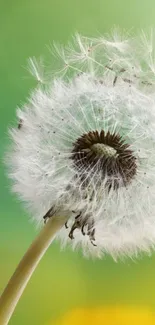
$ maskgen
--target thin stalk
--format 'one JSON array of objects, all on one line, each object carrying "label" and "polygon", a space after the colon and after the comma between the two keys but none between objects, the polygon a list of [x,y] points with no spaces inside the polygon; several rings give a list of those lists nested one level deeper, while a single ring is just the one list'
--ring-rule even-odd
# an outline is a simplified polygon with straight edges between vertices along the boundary
[{"label": "thin stalk", "polygon": [[37,237],[33,242],[26,253],[23,257],[18,266],[7,285],[0,299],[0,325],[7,325],[21,296],[30,278],[42,257],[50,245],[56,234],[59,229],[64,225],[68,218],[54,217],[54,216],[50,218]]}]

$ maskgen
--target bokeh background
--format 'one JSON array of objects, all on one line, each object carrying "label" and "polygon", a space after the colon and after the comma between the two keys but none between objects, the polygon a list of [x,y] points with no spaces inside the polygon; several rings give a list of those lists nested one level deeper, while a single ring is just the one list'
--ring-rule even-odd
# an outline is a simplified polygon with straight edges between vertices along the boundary
[{"label": "bokeh background", "polygon": [[[24,103],[31,89],[35,86],[35,82],[28,73],[26,67],[28,58],[34,56],[38,57],[41,53],[46,57],[48,45],[55,41],[65,44],[76,31],[86,35],[97,35],[103,32],[109,32],[114,25],[130,30],[136,31],[142,29],[147,30],[155,25],[155,4],[154,0],[46,0],[16,0],[12,1],[0,0],[0,153],[1,159],[8,144],[7,129],[10,124],[15,121],[15,109]],[[81,253],[68,250],[60,251],[59,244],[55,243],[50,247],[30,281],[9,325],[29,325],[59,324],[59,318],[77,308],[87,309],[100,308],[114,308],[118,305],[122,308],[131,306],[138,310],[150,309],[155,312],[155,253],[151,257],[143,256],[137,261],[128,260],[116,263],[108,257],[102,260],[93,261],[84,259]],[[0,168],[0,290],[3,289],[20,259],[36,235],[37,231],[16,197],[10,193],[10,186],[5,174],[3,163]],[[90,324],[90,320],[81,318],[78,324]],[[102,320],[100,324],[114,324],[107,321]],[[72,321],[65,325],[76,324]]]}]

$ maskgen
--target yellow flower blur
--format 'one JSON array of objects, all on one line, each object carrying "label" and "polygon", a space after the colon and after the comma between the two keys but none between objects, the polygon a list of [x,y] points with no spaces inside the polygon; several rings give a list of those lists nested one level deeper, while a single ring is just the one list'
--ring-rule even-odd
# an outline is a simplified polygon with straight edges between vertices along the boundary
[{"label": "yellow flower blur", "polygon": [[64,316],[57,322],[48,323],[50,325],[105,325],[155,325],[155,313],[149,309],[141,307],[142,308],[136,307],[123,307],[119,306],[117,307],[91,308],[87,308],[75,309],[69,312]]}]

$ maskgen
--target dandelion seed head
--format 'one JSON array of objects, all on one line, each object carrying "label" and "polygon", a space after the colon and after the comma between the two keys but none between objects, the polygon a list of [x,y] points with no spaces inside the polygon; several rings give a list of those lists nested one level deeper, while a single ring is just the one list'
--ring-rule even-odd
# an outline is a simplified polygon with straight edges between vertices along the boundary
[{"label": "dandelion seed head", "polygon": [[[69,219],[67,225],[57,235],[63,245],[71,244],[73,248],[82,247],[84,254],[101,257],[105,254],[110,254],[114,259],[125,256],[135,257],[142,252],[150,253],[155,245],[155,100],[155,86],[153,33],[149,41],[144,32],[141,37],[135,38],[117,31],[112,36],[93,38],[83,37],[77,34],[72,45],[57,48],[57,53],[63,64],[55,75],[51,74],[51,80],[34,90],[27,103],[21,109],[17,109],[18,128],[12,128],[9,132],[12,142],[7,154],[6,161],[10,176],[13,181],[13,189],[26,204],[37,223],[43,223],[43,218],[49,210],[51,215],[68,215]],[[34,60],[31,60],[31,70],[38,80],[46,80]]]}]

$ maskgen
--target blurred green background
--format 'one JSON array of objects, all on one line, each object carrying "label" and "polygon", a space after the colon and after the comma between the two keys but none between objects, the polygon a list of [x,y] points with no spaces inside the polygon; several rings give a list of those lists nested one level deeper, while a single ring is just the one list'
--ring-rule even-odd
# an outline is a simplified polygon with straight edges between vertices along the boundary
[{"label": "blurred green background", "polygon": [[[22,105],[26,100],[31,88],[35,86],[35,82],[28,73],[26,69],[28,57],[33,56],[37,57],[47,52],[46,46],[55,41],[65,44],[76,31],[86,35],[97,35],[103,32],[108,32],[115,25],[131,30],[147,29],[155,25],[155,0],[76,0],[16,0],[12,1],[0,0],[0,156],[2,157],[8,142],[7,135],[7,128],[15,119],[15,113],[16,107]],[[74,252],[67,250],[61,252],[57,243],[51,246],[29,283],[10,323],[12,325],[41,325],[50,323],[55,325],[55,320],[73,308],[77,307],[112,306],[117,304],[122,305],[146,306],[152,308],[155,312],[155,279],[154,275],[155,263],[155,254],[151,257],[143,257],[136,262],[129,261],[115,263],[108,257],[101,261],[84,260],[80,252]],[[0,169],[0,290],[3,289],[20,259],[31,242],[36,235],[36,230],[33,224],[29,221],[29,217],[23,209],[17,198],[10,193],[10,187],[4,172],[3,164]]]}]

